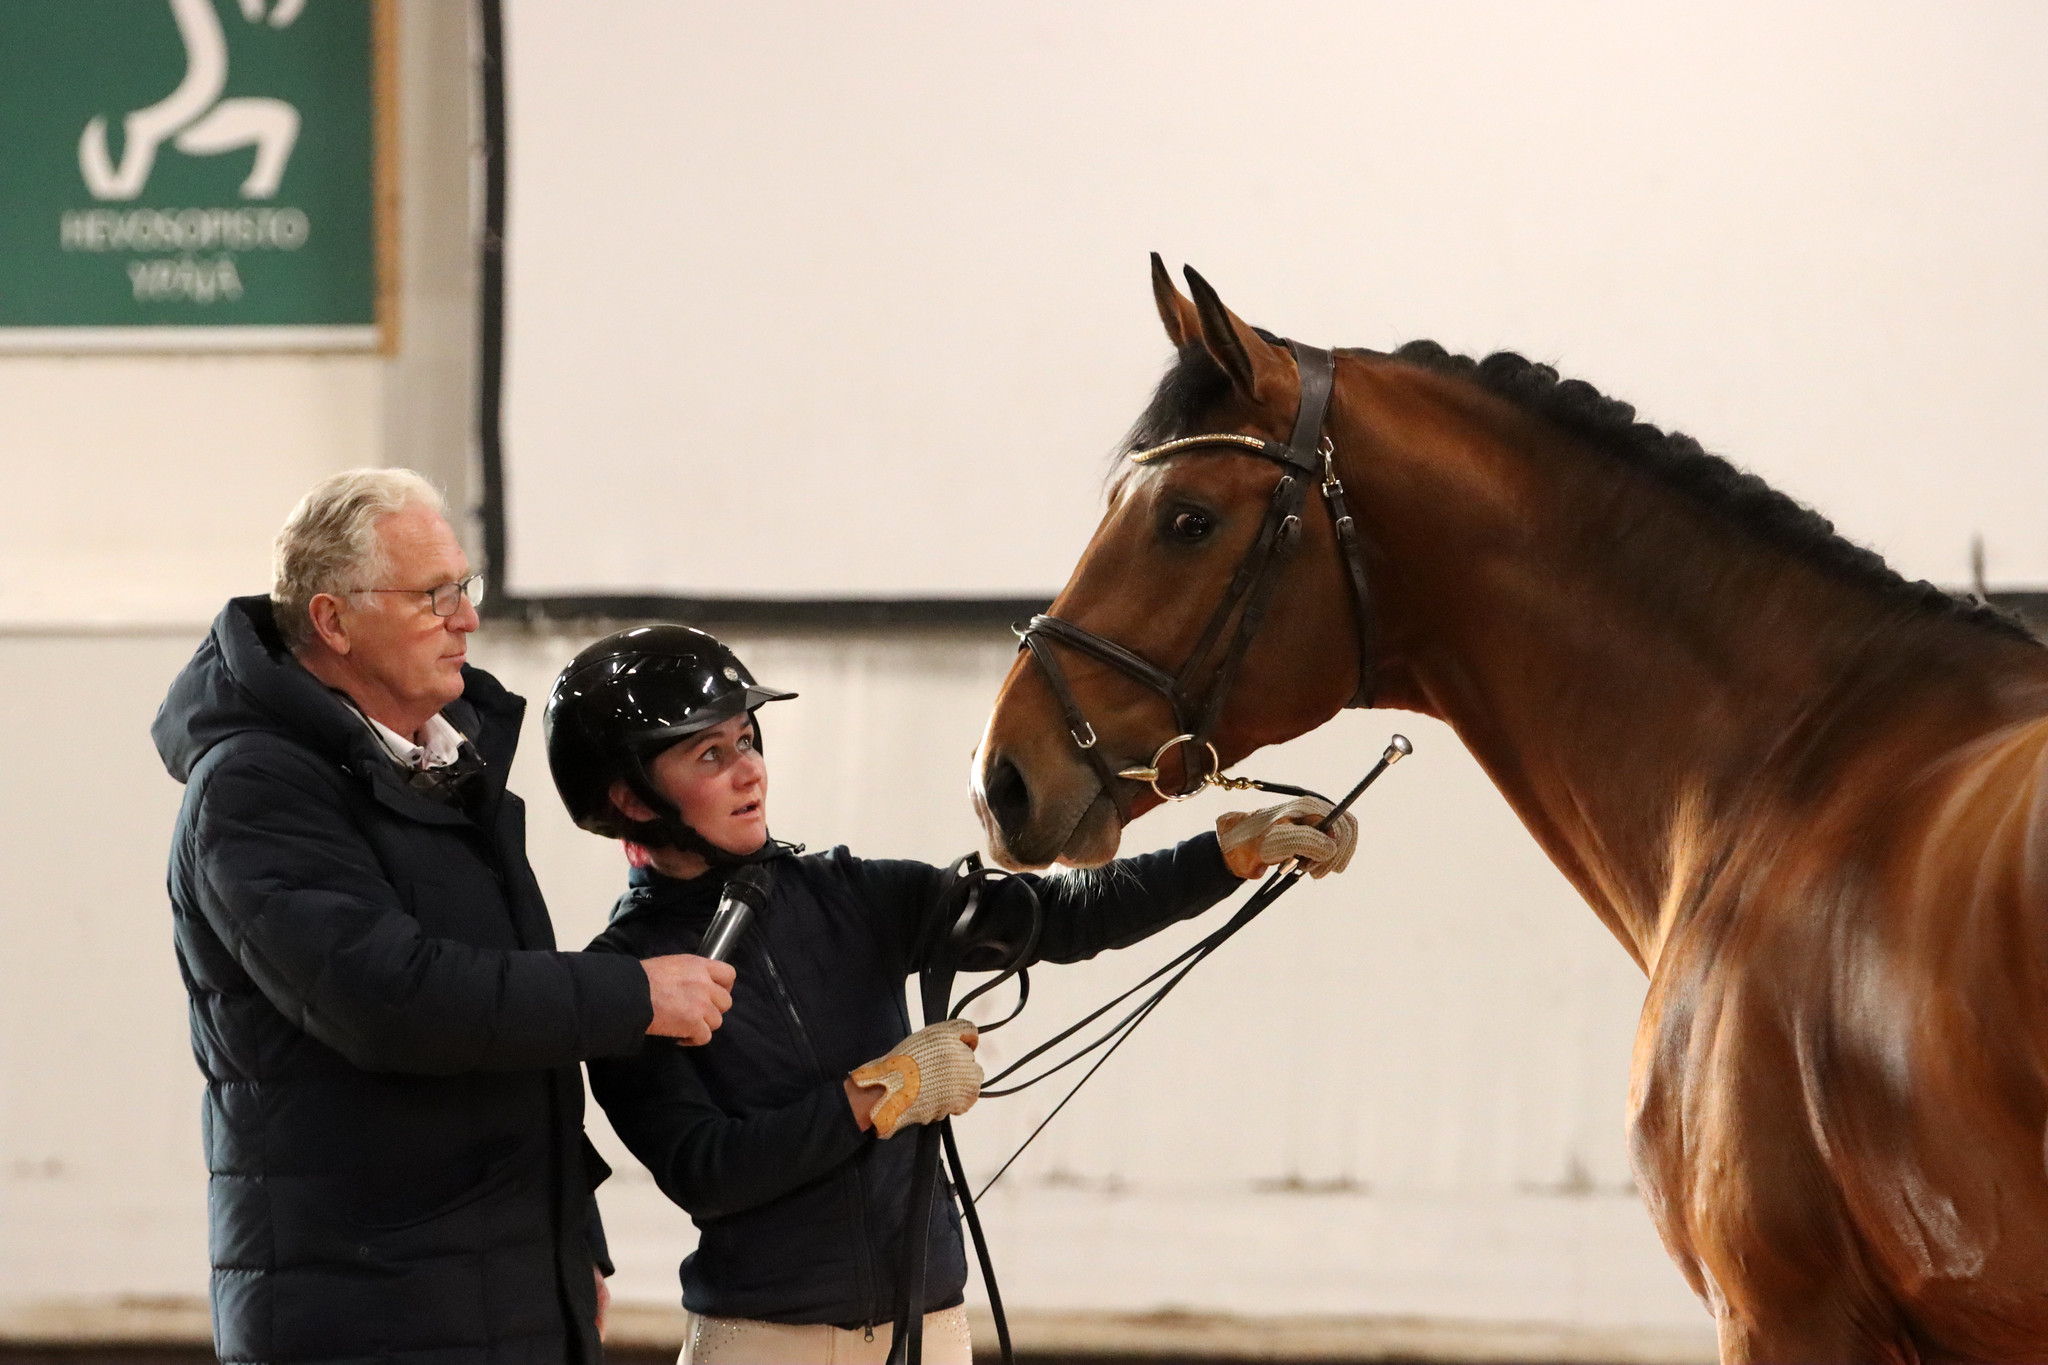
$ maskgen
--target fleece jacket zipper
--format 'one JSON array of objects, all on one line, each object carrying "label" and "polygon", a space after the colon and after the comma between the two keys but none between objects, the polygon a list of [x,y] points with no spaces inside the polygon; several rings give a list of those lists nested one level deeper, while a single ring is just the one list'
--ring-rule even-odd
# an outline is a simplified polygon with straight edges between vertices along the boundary
[{"label": "fleece jacket zipper", "polygon": [[[856,1197],[854,1210],[858,1272],[862,1281],[862,1296],[868,1303],[867,1317],[870,1324],[882,1320],[877,1303],[877,1284],[866,1218],[868,1195],[867,1183],[857,1162],[851,1171],[856,1187]],[[793,997],[765,944],[757,940],[756,945],[775,993],[785,1009],[814,1072],[822,1078],[829,1079],[813,1045]]]}]

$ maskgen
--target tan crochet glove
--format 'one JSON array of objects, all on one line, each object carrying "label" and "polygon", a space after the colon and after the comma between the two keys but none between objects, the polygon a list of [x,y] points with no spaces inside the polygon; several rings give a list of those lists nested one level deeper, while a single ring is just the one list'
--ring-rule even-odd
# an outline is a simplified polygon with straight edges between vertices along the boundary
[{"label": "tan crochet glove", "polygon": [[928,1123],[942,1117],[964,1114],[978,1099],[983,1073],[968,1042],[979,1037],[974,1023],[949,1018],[930,1025],[908,1036],[885,1056],[852,1071],[850,1080],[858,1087],[881,1087],[885,1093],[870,1116],[879,1138],[888,1139],[904,1126]]},{"label": "tan crochet glove", "polygon": [[1304,797],[1254,812],[1228,812],[1217,818],[1217,835],[1227,866],[1239,878],[1250,879],[1289,859],[1298,859],[1315,879],[1346,869],[1354,853],[1359,832],[1355,818],[1347,813],[1338,818],[1327,833],[1312,827],[1333,809],[1327,802]]}]

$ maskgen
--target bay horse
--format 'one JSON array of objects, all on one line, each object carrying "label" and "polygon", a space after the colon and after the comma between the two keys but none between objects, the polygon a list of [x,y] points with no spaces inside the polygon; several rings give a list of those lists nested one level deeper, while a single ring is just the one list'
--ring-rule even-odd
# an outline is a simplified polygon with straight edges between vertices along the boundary
[{"label": "bay horse", "polygon": [[[2002,613],[1902,578],[1806,508],[1585,385],[1507,352],[1476,362],[1414,342],[1391,353],[1340,350],[1320,435],[1356,525],[1368,603],[1357,603],[1337,531],[1311,495],[1279,552],[1277,584],[1209,734],[1218,768],[1315,728],[1354,700],[1436,716],[1455,730],[1550,857],[1647,975],[1626,1119],[1634,1175],[1670,1255],[1715,1317],[1724,1362],[2048,1360],[2048,651]],[[1109,641],[1166,673],[1230,637],[1205,627],[1293,472],[1246,453],[1288,442],[1306,372],[1279,338],[1241,322],[1192,269],[1184,296],[1153,257],[1154,297],[1176,357],[1124,449],[1220,434],[1120,468],[1101,525],[1048,615],[1080,628],[1019,653],[974,759],[972,788],[994,855],[1008,866],[1098,865],[1116,854],[1122,825],[1202,775],[1197,745],[1154,756],[1182,727],[1180,707],[1074,639]]]}]

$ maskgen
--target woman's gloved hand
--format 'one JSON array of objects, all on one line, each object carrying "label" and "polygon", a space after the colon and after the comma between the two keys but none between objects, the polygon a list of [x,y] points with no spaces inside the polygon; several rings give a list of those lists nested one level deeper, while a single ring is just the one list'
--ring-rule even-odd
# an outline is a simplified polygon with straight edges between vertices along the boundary
[{"label": "woman's gloved hand", "polygon": [[889,1053],[854,1070],[849,1077],[850,1088],[879,1088],[883,1091],[868,1117],[879,1137],[887,1139],[904,1126],[928,1123],[939,1118],[964,1114],[977,1101],[984,1073],[972,1053],[979,1034],[973,1022],[947,1018],[910,1034]]},{"label": "woman's gloved hand", "polygon": [[1228,812],[1217,818],[1216,831],[1226,864],[1236,876],[1248,880],[1289,859],[1297,859],[1317,879],[1346,869],[1356,848],[1359,826],[1349,812],[1339,817],[1326,833],[1313,827],[1333,809],[1326,801],[1302,796],[1276,806],[1252,812]]}]

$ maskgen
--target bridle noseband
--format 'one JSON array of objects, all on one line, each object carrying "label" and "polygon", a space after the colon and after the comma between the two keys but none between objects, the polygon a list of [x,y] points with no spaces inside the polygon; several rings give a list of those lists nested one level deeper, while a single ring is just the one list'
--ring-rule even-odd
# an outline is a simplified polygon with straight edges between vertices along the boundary
[{"label": "bridle noseband", "polygon": [[[1163,800],[1190,798],[1209,785],[1287,791],[1299,790],[1224,775],[1212,740],[1228,695],[1277,587],[1283,560],[1298,542],[1309,480],[1319,478],[1353,597],[1359,656],[1358,682],[1349,706],[1369,706],[1372,698],[1374,630],[1359,538],[1336,471],[1333,442],[1321,433],[1334,383],[1334,358],[1329,351],[1289,341],[1300,378],[1300,402],[1291,439],[1285,445],[1244,433],[1213,433],[1182,437],[1128,456],[1133,463],[1145,464],[1190,450],[1236,452],[1274,461],[1282,470],[1258,533],[1179,674],[1171,674],[1122,646],[1075,623],[1047,614],[1036,615],[1016,633],[1042,670],[1061,709],[1071,737],[1090,762],[1122,819],[1129,816],[1116,779],[1149,783]],[[1113,770],[1051,647],[1056,642],[1093,657],[1162,696],[1173,711],[1175,734],[1157,748],[1149,765]],[[1163,787],[1160,767],[1168,753],[1187,745],[1181,790]],[[1197,673],[1224,634],[1234,613],[1238,620],[1222,658],[1199,689]],[[1196,777],[1196,758],[1206,750],[1207,769]]]}]

